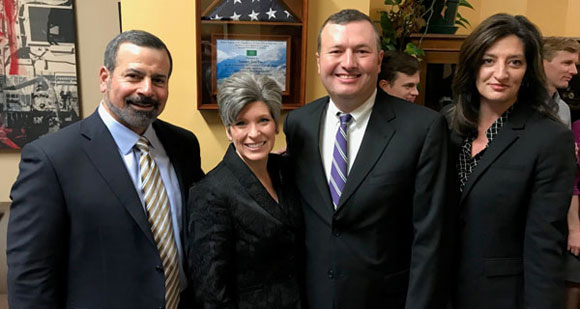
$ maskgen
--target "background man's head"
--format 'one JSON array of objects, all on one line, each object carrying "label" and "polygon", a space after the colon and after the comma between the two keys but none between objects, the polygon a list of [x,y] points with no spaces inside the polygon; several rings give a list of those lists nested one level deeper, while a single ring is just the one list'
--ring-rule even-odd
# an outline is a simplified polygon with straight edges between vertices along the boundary
[{"label": "background man's head", "polygon": [[547,79],[547,84],[548,90],[551,95],[559,88],[567,88],[569,83],[573,76],[577,74],[576,64],[580,50],[580,43],[574,39],[570,38],[556,37],[548,37],[544,39],[543,46],[543,63],[545,72]]},{"label": "background man's head", "polygon": [[412,102],[414,102],[418,95],[418,87],[420,80],[420,64],[416,58],[406,53],[399,51],[387,51],[384,55],[380,73],[378,77],[378,85],[386,92],[390,95]]},{"label": "background man's head", "polygon": [[380,36],[368,16],[356,10],[343,10],[330,16],[324,23],[319,33],[317,58],[318,72],[322,82],[334,103],[344,112],[351,112],[367,100],[375,90],[383,52],[380,48]]},{"label": "background man's head", "polygon": [[142,134],[164,109],[168,94],[168,83],[172,68],[172,61],[170,53],[165,44],[157,37],[147,32],[134,30],[121,33],[108,44],[105,53],[104,65],[100,71],[100,89],[104,96],[104,107],[120,123],[137,133]]}]

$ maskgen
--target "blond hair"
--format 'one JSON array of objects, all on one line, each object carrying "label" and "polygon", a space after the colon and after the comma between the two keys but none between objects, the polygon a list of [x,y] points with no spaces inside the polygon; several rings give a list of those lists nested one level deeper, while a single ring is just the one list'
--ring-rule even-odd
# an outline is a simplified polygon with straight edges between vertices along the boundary
[{"label": "blond hair", "polygon": [[556,51],[566,51],[572,53],[580,53],[580,43],[576,39],[563,37],[546,37],[543,41],[543,58],[546,60],[551,61],[555,55]]}]

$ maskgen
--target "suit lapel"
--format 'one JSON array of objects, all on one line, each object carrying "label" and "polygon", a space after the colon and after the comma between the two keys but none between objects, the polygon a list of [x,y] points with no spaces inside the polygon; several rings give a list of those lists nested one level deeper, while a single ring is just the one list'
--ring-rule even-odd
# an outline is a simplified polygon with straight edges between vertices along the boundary
[{"label": "suit lapel", "polygon": [[[231,170],[234,177],[238,180],[241,185],[257,204],[261,208],[281,223],[288,223],[288,218],[284,214],[281,207],[282,201],[279,196],[280,205],[275,202],[267,191],[249,168],[239,157],[233,145],[230,145],[223,160],[227,167]],[[275,179],[273,179],[279,175],[271,175],[273,184],[277,183]]]},{"label": "suit lapel", "polygon": [[349,174],[342,194],[339,201],[338,212],[346,202],[358,188],[381,156],[396,130],[388,123],[396,117],[395,113],[392,108],[388,103],[381,90],[378,90],[373,109],[356,158]]},{"label": "suit lapel", "polygon": [[320,128],[323,114],[329,102],[329,97],[326,97],[310,104],[317,104],[313,112],[307,115],[303,122],[311,137],[305,143],[303,153],[298,155],[303,157],[304,165],[309,167],[310,175],[312,182],[305,179],[299,185],[306,189],[304,192],[308,192],[312,191],[311,184],[315,183],[317,193],[311,194],[310,198],[320,198],[320,201],[315,201],[310,205],[317,206],[319,205],[323,207],[316,209],[322,212],[323,218],[331,218],[334,211],[327,180],[322,161],[320,150]]},{"label": "suit lapel", "polygon": [[81,130],[83,149],[98,171],[105,180],[111,190],[116,196],[121,204],[128,212],[150,241],[152,245],[156,246],[144,209],[131,178],[127,172],[125,164],[119,154],[119,151],[110,133],[96,111],[81,124]]},{"label": "suit lapel", "polygon": [[493,162],[495,162],[501,154],[505,152],[519,137],[523,131],[529,112],[528,107],[521,105],[523,106],[515,106],[506,123],[497,136],[489,146],[485,153],[470,176],[461,194],[460,205],[473,187],[489,168]]}]

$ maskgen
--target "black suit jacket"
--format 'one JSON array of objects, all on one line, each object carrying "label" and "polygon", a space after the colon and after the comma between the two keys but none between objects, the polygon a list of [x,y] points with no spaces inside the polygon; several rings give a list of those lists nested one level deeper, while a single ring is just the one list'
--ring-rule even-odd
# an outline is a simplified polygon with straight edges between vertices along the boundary
[{"label": "black suit jacket", "polygon": [[[572,133],[560,123],[544,118],[524,104],[517,103],[504,126],[490,145],[469,178],[459,198],[458,238],[459,242],[456,265],[458,272],[455,296],[456,308],[564,308],[563,255],[565,251],[567,227],[566,215],[570,202],[575,172],[575,159]],[[464,138],[452,133],[451,140],[455,150],[453,155],[456,159]]]},{"label": "black suit jacket", "polygon": [[374,107],[356,159],[350,172],[337,209],[334,211],[321,159],[319,140],[322,117],[329,101],[328,97],[317,100],[289,114],[285,123],[288,149],[302,202],[305,220],[306,258],[306,293],[309,306],[316,309],[347,308],[438,308],[443,293],[437,290],[444,287],[439,276],[443,267],[441,242],[444,216],[448,145],[444,118],[435,112],[390,96],[378,89]]},{"label": "black suit jacket", "polygon": [[[12,202],[8,229],[7,251],[9,304],[13,308],[154,308],[164,306],[164,279],[161,260],[142,204],[112,136],[96,111],[90,117],[67,127],[52,135],[41,138],[27,145],[22,151],[19,176],[11,191]],[[179,181],[185,206],[189,186],[204,175],[200,167],[199,144],[192,133],[158,120],[153,126],[172,163]]]},{"label": "black suit jacket", "polygon": [[250,309],[269,308],[300,308],[301,304],[299,282],[301,255],[303,244],[302,213],[293,184],[288,180],[281,163],[282,158],[276,155],[270,155],[268,162],[268,169],[279,200],[278,205],[272,198],[253,173],[237,154],[234,148],[231,144],[221,163],[202,180],[191,189],[188,207],[189,258],[197,293],[196,303],[203,308],[246,308]]}]

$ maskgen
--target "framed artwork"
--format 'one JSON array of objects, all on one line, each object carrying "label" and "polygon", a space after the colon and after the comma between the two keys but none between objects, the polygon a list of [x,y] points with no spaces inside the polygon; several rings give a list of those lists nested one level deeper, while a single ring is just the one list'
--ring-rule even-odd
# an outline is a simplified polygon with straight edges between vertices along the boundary
[{"label": "framed artwork", "polygon": [[290,93],[289,75],[290,69],[290,56],[291,37],[282,35],[259,35],[237,34],[223,35],[225,34],[212,34],[212,91],[214,95],[217,94],[218,86],[227,78],[233,74],[242,71],[250,72],[268,76],[276,81],[285,95]]},{"label": "framed artwork", "polygon": [[33,1],[11,0],[0,0],[0,149],[19,149],[27,143],[43,135],[54,132],[80,119],[80,108],[76,61],[76,33],[73,0],[37,0]]},{"label": "framed artwork", "polygon": [[308,0],[196,0],[196,46],[197,68],[197,110],[217,110],[217,88],[224,79],[239,71],[247,71],[267,75],[277,81],[283,90],[282,101],[282,110],[289,110],[299,108],[305,104],[306,66],[306,40],[308,32]]}]

